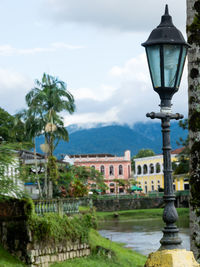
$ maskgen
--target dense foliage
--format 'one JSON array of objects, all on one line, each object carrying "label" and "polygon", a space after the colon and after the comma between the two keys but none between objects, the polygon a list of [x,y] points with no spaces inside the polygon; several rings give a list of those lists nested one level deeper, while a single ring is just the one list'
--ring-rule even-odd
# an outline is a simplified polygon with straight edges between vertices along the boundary
[{"label": "dense foliage", "polygon": [[16,117],[11,115],[6,111],[4,109],[0,108],[0,137],[5,141],[10,143],[13,142],[19,142],[30,141],[30,140],[26,135],[24,131],[24,124],[21,122],[20,122],[16,124]]},{"label": "dense foliage", "polygon": [[40,217],[36,215],[31,216],[28,221],[31,232],[32,230],[34,240],[41,241],[51,241],[55,242],[70,241],[74,242],[78,240],[82,241],[87,241],[89,234],[89,229],[97,227],[96,218],[94,214],[90,213],[83,215],[77,215],[72,217],[68,217],[67,215],[60,216],[59,214],[55,213],[43,214],[45,215]]},{"label": "dense foliage", "polygon": [[76,165],[72,166],[60,166],[59,169],[59,179],[57,180],[57,184],[55,188],[54,187],[54,192],[55,196],[70,197],[81,197],[87,195],[89,191],[92,184],[96,186],[93,189],[104,191],[106,188],[106,184],[104,183],[104,179],[102,174],[97,170],[91,167],[79,166],[74,166]]}]

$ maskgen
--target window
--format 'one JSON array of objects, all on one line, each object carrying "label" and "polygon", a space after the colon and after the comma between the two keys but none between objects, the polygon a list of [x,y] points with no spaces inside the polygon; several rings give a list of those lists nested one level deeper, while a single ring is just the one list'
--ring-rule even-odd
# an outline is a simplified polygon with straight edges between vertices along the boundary
[{"label": "window", "polygon": [[110,187],[114,187],[116,185],[114,183],[110,183]]},{"label": "window", "polygon": [[130,165],[128,165],[128,178],[130,178]]},{"label": "window", "polygon": [[141,173],[141,166],[139,164],[137,167],[137,174],[140,175]]},{"label": "window", "polygon": [[123,166],[121,165],[119,165],[119,175],[123,175]]},{"label": "window", "polygon": [[110,176],[114,175],[114,168],[112,164],[109,169],[109,172]]},{"label": "window", "polygon": [[159,192],[160,186],[159,184],[157,187]]},{"label": "window", "polygon": [[154,165],[151,163],[149,167],[150,167],[150,172],[151,174],[154,173]]},{"label": "window", "polygon": [[189,190],[189,184],[184,184],[184,190]]},{"label": "window", "polygon": [[123,188],[119,188],[119,193],[124,193],[124,189]]},{"label": "window", "polygon": [[103,176],[105,173],[105,169],[104,165],[101,165],[100,167],[100,171]]},{"label": "window", "polygon": [[152,185],[152,191],[154,191],[154,185]]},{"label": "window", "polygon": [[145,181],[145,184],[147,184],[147,181]]},{"label": "window", "polygon": [[156,163],[156,173],[160,173],[161,170],[160,165],[159,163]]},{"label": "window", "polygon": [[148,187],[146,185],[145,187],[145,193],[149,192],[148,191]]},{"label": "window", "polygon": [[152,184],[154,184],[154,181],[151,181]]},{"label": "window", "polygon": [[143,166],[143,174],[147,174],[148,170],[148,168],[146,164]]},{"label": "window", "polygon": [[160,183],[160,180],[158,180],[157,183]]},{"label": "window", "polygon": [[114,188],[111,188],[110,191],[110,193],[114,193]]},{"label": "window", "polygon": [[95,169],[95,166],[93,165],[92,164],[91,168]]},{"label": "window", "polygon": [[177,185],[173,184],[173,190],[176,191],[176,186]]}]

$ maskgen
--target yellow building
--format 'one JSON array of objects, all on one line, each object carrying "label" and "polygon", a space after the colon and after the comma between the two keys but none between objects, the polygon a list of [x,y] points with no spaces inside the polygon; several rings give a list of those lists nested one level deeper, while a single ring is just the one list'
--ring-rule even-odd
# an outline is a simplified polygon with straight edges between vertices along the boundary
[{"label": "yellow building", "polygon": [[[135,159],[135,178],[138,183],[138,185],[142,188],[144,193],[155,191],[159,191],[159,188],[164,188],[164,184],[163,163],[163,155],[156,155],[154,156],[139,158]],[[183,190],[187,190],[189,189],[189,185],[188,178],[186,178],[182,175],[178,175],[180,176],[173,177],[174,183],[173,181],[174,190],[177,191]],[[173,161],[177,161],[177,157],[179,153],[184,149],[182,148],[174,150],[171,153],[171,160]]]}]

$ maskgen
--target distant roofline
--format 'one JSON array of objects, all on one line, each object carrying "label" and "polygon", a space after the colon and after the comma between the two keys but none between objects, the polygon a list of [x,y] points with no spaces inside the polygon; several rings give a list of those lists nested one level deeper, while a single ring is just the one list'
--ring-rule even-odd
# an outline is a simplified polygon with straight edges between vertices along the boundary
[{"label": "distant roofline", "polygon": [[98,154],[99,153],[95,154],[73,154],[69,155],[68,153],[69,158],[78,158],[83,157],[81,158],[92,157],[90,158],[95,157],[115,157],[115,155],[107,153],[102,153]]},{"label": "distant roofline", "polygon": [[[156,154],[156,155],[145,157],[137,158],[133,160],[135,161],[139,161],[148,159],[159,158],[164,155],[162,154]],[[180,147],[182,148],[178,148],[176,149],[171,151],[171,154],[176,155],[180,154],[185,148],[186,147]]]}]

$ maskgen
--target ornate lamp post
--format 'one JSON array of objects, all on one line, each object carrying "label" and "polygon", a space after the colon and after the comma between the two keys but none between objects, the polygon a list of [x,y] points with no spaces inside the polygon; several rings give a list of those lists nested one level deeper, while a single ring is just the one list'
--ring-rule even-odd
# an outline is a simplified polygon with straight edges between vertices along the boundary
[{"label": "ornate lamp post", "polygon": [[163,143],[164,178],[164,196],[165,206],[163,214],[163,220],[166,224],[163,230],[163,236],[160,241],[161,245],[160,250],[169,249],[181,248],[181,240],[178,235],[179,230],[174,223],[178,220],[178,215],[174,205],[175,197],[173,188],[171,156],[170,133],[170,120],[174,119],[178,120],[184,117],[180,113],[172,114],[171,105],[172,96],[178,91],[180,83],[188,47],[190,47],[185,41],[180,31],[173,25],[171,17],[168,12],[168,7],[166,4],[165,13],[161,19],[161,23],[151,33],[147,41],[141,45],[145,46],[148,62],[151,78],[154,90],[159,94],[161,101],[160,108],[161,108],[159,113],[152,112],[145,115],[153,119],[157,118],[161,120]]}]

